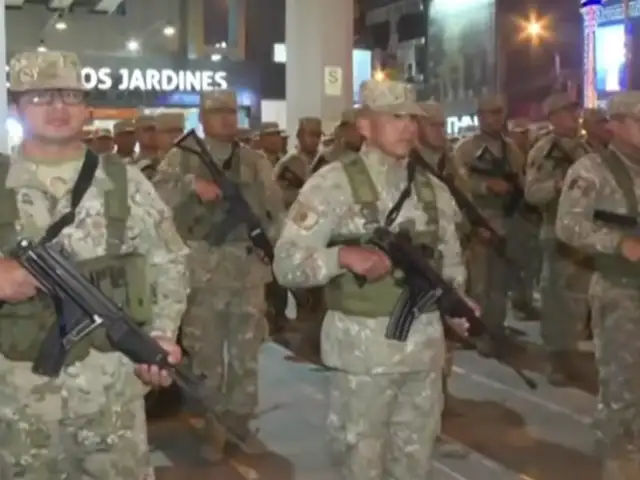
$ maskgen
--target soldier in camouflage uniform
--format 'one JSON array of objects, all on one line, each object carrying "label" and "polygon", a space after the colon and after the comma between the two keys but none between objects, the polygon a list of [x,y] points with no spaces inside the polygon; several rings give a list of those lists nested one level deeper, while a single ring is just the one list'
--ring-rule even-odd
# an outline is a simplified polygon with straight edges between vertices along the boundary
[{"label": "soldier in camouflage uniform", "polygon": [[156,131],[156,139],[158,151],[158,158],[163,159],[171,149],[178,138],[184,134],[185,124],[185,118],[183,113],[177,112],[166,112],[157,115],[155,119]]},{"label": "soldier in camouflage uniform", "polygon": [[[535,321],[539,319],[540,314],[534,302],[534,293],[539,280],[541,257],[539,235],[541,219],[541,214],[538,208],[524,202],[519,207],[517,213],[510,222],[507,234],[508,247],[511,257],[517,260],[517,265],[511,265],[511,306],[527,320]],[[531,147],[529,125],[528,119],[521,118],[510,121],[508,134],[520,150],[524,162]],[[526,162],[521,165],[520,173],[525,176]]]},{"label": "soldier in camouflage uniform", "polygon": [[133,159],[133,164],[140,169],[149,180],[154,176],[160,160],[158,151],[157,132],[156,118],[152,115],[140,115],[135,122],[135,134],[139,150]]},{"label": "soldier in camouflage uniform", "polygon": [[334,161],[345,153],[352,152],[358,152],[362,146],[363,138],[356,126],[357,115],[359,110],[356,108],[349,108],[342,112],[341,122],[336,126],[334,134],[333,143],[321,151],[311,166],[311,172],[314,173],[322,167]]},{"label": "soldier in camouflage uniform", "polygon": [[543,268],[540,282],[542,306],[541,329],[542,338],[549,355],[548,381],[554,385],[559,386],[566,385],[578,371],[573,364],[574,355],[588,315],[587,292],[591,276],[590,259],[583,253],[555,238],[554,227],[556,221],[557,205],[565,174],[572,163],[591,151],[579,136],[579,108],[577,103],[565,93],[555,93],[545,100],[543,107],[553,128],[552,132],[541,139],[530,151],[527,162],[525,193],[527,202],[542,209],[543,219],[540,233],[543,252]]},{"label": "soldier in camouflage uniform", "polygon": [[[103,260],[114,269],[132,259],[126,252],[138,252],[147,263],[147,276],[137,267],[137,286],[150,282],[156,294],[136,299],[152,303],[145,321],[146,329],[168,350],[175,361],[179,361],[180,351],[173,341],[186,302],[187,288],[185,257],[188,251],[174,228],[170,211],[157,196],[151,186],[137,170],[126,166],[116,159],[100,159],[86,150],[79,140],[79,134],[88,114],[79,61],[73,53],[49,51],[24,53],[12,58],[9,69],[11,99],[17,116],[28,132],[14,157],[0,159],[0,249],[5,256],[13,249],[16,235],[38,240],[52,221],[70,209],[70,192],[82,167],[98,161],[95,175],[82,201],[75,211],[76,217],[53,242],[78,261],[78,268]],[[58,378],[43,377],[32,372],[32,365],[43,337],[56,320],[53,308],[38,291],[36,283],[17,262],[6,257],[0,259],[0,301],[6,302],[0,310],[0,468],[10,471],[7,478],[15,480],[71,479],[93,480],[154,479],[149,460],[143,402],[143,385],[136,379],[131,363],[122,355],[89,343],[68,352],[71,357]],[[136,366],[135,373],[148,384],[168,384],[168,375],[154,367]],[[107,292],[119,287],[109,282],[100,285]],[[124,294],[134,295],[127,280]]]},{"label": "soldier in camouflage uniform", "polygon": [[[361,153],[350,153],[320,170],[307,181],[291,211],[276,249],[274,272],[282,284],[296,289],[324,284],[329,308],[322,331],[322,359],[336,370],[331,373],[329,427],[344,480],[399,480],[429,478],[433,445],[439,430],[442,405],[441,379],[445,352],[442,325],[437,311],[425,312],[416,319],[406,343],[385,339],[388,316],[400,291],[392,276],[389,259],[380,251],[367,247],[338,245],[341,238],[359,238],[382,221],[408,184],[407,155],[416,142],[416,125],[411,116],[424,114],[415,103],[415,93],[411,86],[395,81],[367,81],[360,90],[364,108],[357,122],[366,140]],[[464,285],[465,273],[455,226],[460,215],[446,187],[420,169],[416,174],[411,194],[392,223],[391,229],[407,227],[417,241],[424,241],[440,250],[442,274],[459,286]],[[372,281],[358,289],[354,273]]]},{"label": "soldier in camouflage uniform", "polygon": [[258,133],[258,144],[262,153],[266,156],[269,161],[271,166],[274,168],[283,155],[283,137],[284,131],[282,130],[277,122],[263,122],[260,126]]},{"label": "soldier in camouflage uniform", "polygon": [[[514,143],[503,135],[506,115],[506,105],[501,96],[489,96],[479,100],[478,105],[479,132],[463,139],[457,145],[454,152],[454,160],[456,167],[468,178],[473,201],[498,233],[506,234],[509,219],[505,206],[511,202],[515,186],[505,179],[474,172],[484,167],[496,167],[506,173],[516,176],[518,182],[523,181],[521,173],[524,162],[522,154]],[[483,320],[493,328],[501,328],[505,322],[507,310],[508,272],[504,260],[481,238],[474,238],[468,246],[469,261],[470,293],[471,297],[478,301],[483,309]],[[497,353],[496,345],[487,337],[479,340],[478,350],[481,354],[491,356]]]},{"label": "soldier in camouflage uniform", "polygon": [[[190,262],[191,286],[187,310],[182,323],[182,343],[196,368],[207,374],[207,385],[215,408],[234,437],[244,439],[242,447],[252,452],[264,449],[251,432],[249,424],[257,404],[258,374],[257,365],[259,349],[268,334],[265,318],[266,306],[263,291],[265,284],[271,280],[271,269],[261,258],[248,239],[245,226],[240,225],[229,231],[222,231],[228,206],[224,197],[196,156],[174,148],[161,163],[153,183],[161,197],[173,208],[178,230],[191,248]],[[273,171],[263,155],[237,142],[237,101],[234,91],[221,90],[201,94],[200,116],[209,152],[230,179],[239,184],[243,194],[256,214],[275,237],[284,214],[279,190],[273,179]],[[207,418],[207,431],[213,443],[204,451],[213,460],[221,458],[226,439],[213,418]],[[225,363],[225,347],[228,361]]]},{"label": "soldier in camouflage uniform", "polygon": [[596,358],[600,379],[597,428],[603,442],[604,468],[602,480],[634,480],[640,478],[640,327],[638,319],[640,308],[640,241],[635,231],[593,219],[595,211],[626,215],[635,222],[640,214],[639,200],[640,190],[640,91],[632,91],[616,95],[610,101],[608,110],[613,138],[609,148],[580,158],[568,171],[558,206],[556,232],[559,239],[589,255],[595,255],[595,273],[589,289],[589,296],[596,347]]},{"label": "soldier in camouflage uniform", "polygon": [[282,158],[276,165],[274,171],[277,181],[283,192],[284,202],[287,209],[292,205],[296,198],[299,190],[310,174],[311,166],[318,153],[319,144],[322,136],[322,122],[320,118],[314,117],[304,117],[299,120],[299,124],[297,133],[298,145],[298,150]]},{"label": "soldier in camouflage uniform", "polygon": [[93,136],[91,148],[96,154],[100,155],[112,153],[114,148],[114,141],[113,136],[111,130],[105,128],[96,129],[93,133]]},{"label": "soldier in camouflage uniform", "polygon": [[586,137],[585,141],[591,150],[596,153],[603,151],[607,148],[611,140],[611,133],[608,127],[608,120],[606,112],[602,109],[598,108],[585,108],[583,112],[582,126],[585,131]]},{"label": "soldier in camouflage uniform", "polygon": [[114,134],[114,141],[116,148],[116,153],[125,163],[129,164],[133,163],[133,159],[135,155],[135,150],[136,142],[134,121],[130,120],[122,120],[115,123],[113,128]]}]

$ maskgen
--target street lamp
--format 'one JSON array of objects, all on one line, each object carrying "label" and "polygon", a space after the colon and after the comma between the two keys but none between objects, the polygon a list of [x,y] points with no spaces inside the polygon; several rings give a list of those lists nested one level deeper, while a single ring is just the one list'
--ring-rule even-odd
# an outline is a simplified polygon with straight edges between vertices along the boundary
[{"label": "street lamp", "polygon": [[533,12],[529,14],[528,19],[518,19],[517,22],[519,25],[520,34],[519,35],[519,40],[529,39],[536,46],[541,40],[550,36],[549,25],[549,19],[545,17],[540,18]]}]

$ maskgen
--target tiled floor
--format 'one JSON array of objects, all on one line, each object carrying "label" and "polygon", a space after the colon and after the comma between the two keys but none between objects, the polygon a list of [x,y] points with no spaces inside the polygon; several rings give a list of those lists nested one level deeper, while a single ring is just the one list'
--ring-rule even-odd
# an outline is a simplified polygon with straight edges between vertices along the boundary
[{"label": "tiled floor", "polygon": [[[598,464],[593,455],[594,437],[589,425],[595,404],[593,395],[576,388],[558,389],[547,386],[538,372],[542,365],[538,354],[528,355],[524,362],[527,368],[540,383],[538,391],[530,391],[507,369],[493,361],[481,359],[471,352],[458,352],[451,387],[454,394],[453,412],[444,423],[444,443],[448,448],[439,448],[436,460],[436,480],[565,480],[570,477],[585,480],[598,480]],[[287,358],[288,352],[277,345],[269,344],[264,347],[261,359],[261,413],[256,422],[261,437],[274,452],[270,455],[254,458],[238,456],[218,466],[209,466],[198,457],[198,440],[181,423],[175,420],[152,425],[151,438],[159,480],[217,479],[242,480],[329,480],[338,478],[332,468],[325,440],[325,425],[327,374],[312,365],[293,362]],[[537,337],[535,324],[519,324],[533,340]]]}]

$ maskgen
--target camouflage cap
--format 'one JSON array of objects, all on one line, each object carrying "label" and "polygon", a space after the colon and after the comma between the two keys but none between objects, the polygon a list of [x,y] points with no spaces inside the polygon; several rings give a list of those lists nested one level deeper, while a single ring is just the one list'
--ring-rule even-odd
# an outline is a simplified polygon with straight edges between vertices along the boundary
[{"label": "camouflage cap", "polygon": [[429,120],[435,122],[445,122],[446,118],[443,107],[440,103],[434,101],[420,102],[419,106],[424,113],[424,116]]},{"label": "camouflage cap", "polygon": [[174,130],[178,129],[183,130],[185,126],[185,117],[183,113],[177,112],[165,112],[157,115],[155,119],[156,128],[159,130]]},{"label": "camouflage cap", "polygon": [[617,94],[611,97],[608,103],[607,112],[610,116],[627,116],[640,119],[640,91],[634,90],[636,91],[629,91]]},{"label": "camouflage cap", "polygon": [[200,95],[200,108],[205,111],[216,110],[237,110],[238,108],[237,97],[235,92],[231,90],[215,90],[210,92],[205,92]]},{"label": "camouflage cap", "polygon": [[259,131],[259,135],[272,134],[280,134],[284,131],[280,128],[278,122],[263,122],[260,126]]},{"label": "camouflage cap", "polygon": [[424,116],[424,112],[419,108],[416,102],[416,92],[414,86],[403,82],[390,80],[369,80],[362,83],[360,90],[360,96],[363,108],[376,112],[387,113],[399,115],[411,115]]},{"label": "camouflage cap", "polygon": [[554,93],[547,97],[543,103],[543,111],[546,116],[549,116],[561,110],[578,107],[579,103],[574,99],[566,92],[561,92],[557,93]]},{"label": "camouflage cap", "polygon": [[608,116],[605,110],[601,108],[587,108],[582,111],[583,117],[583,122],[591,123],[604,122],[608,121]]},{"label": "camouflage cap", "polygon": [[141,115],[136,118],[135,123],[135,127],[139,129],[156,128],[156,117],[152,115]]},{"label": "camouflage cap", "polygon": [[13,92],[23,92],[37,90],[55,89],[86,90],[82,80],[81,65],[77,56],[71,52],[53,51],[38,52],[34,51],[16,54],[11,60],[9,66],[9,89]]},{"label": "camouflage cap", "polygon": [[317,117],[303,117],[299,119],[298,128],[317,132],[322,132],[322,120]]},{"label": "camouflage cap", "polygon": [[114,134],[129,132],[133,132],[135,129],[134,119],[126,119],[117,122],[114,124],[113,129]]},{"label": "camouflage cap", "polygon": [[528,131],[531,122],[526,118],[516,118],[509,121],[508,125],[510,131],[517,132],[523,132]]},{"label": "camouflage cap", "polygon": [[477,111],[491,111],[506,110],[507,106],[504,96],[497,94],[491,94],[487,95],[483,95],[476,101]]},{"label": "camouflage cap", "polygon": [[107,128],[98,128],[93,131],[93,138],[103,138],[107,137],[109,138],[113,138],[113,136],[111,130]]}]

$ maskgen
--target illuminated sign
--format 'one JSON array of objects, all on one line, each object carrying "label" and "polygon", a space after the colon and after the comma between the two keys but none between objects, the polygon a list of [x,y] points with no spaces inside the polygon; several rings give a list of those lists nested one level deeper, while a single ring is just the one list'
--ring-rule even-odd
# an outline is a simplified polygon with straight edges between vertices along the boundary
[{"label": "illuminated sign", "polygon": [[84,67],[82,71],[83,82],[88,89],[107,90],[114,88],[121,91],[131,91],[135,90],[142,91],[169,92],[175,91],[188,92],[205,92],[228,88],[227,72],[223,71],[203,70],[142,69],[130,69],[122,68],[115,70],[105,67],[100,68]]},{"label": "illuminated sign", "polygon": [[227,72],[210,70],[189,70],[155,69],[150,68],[144,69],[129,69],[125,68],[113,69],[106,67],[95,68],[86,66],[82,71],[83,84],[90,90],[108,91],[115,88],[120,91],[169,92],[179,91],[184,92],[207,92],[219,89],[227,89],[229,85],[227,77]]},{"label": "illuminated sign", "polygon": [[451,135],[457,135],[462,132],[471,128],[476,128],[478,125],[478,119],[477,115],[465,115],[461,116],[453,116],[447,117],[446,121],[447,129],[447,133]]}]

